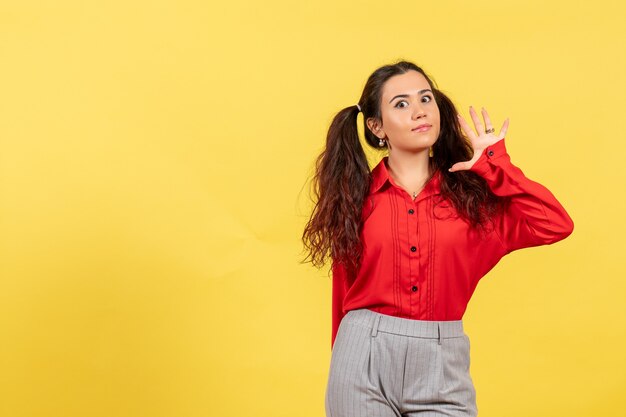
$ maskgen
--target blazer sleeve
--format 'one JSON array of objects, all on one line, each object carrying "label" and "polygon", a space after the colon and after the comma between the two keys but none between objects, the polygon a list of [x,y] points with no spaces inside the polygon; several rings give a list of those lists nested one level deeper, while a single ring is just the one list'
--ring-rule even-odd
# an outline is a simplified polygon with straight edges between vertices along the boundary
[{"label": "blazer sleeve", "polygon": [[499,237],[506,253],[522,248],[543,245],[552,244],[565,238],[573,232],[573,221],[564,208],[550,191],[544,186],[526,177],[520,168],[512,164],[510,156],[507,152],[504,137],[502,139],[485,148],[470,170],[475,172],[485,179],[494,194],[508,198],[507,208],[495,220],[495,230]]},{"label": "blazer sleeve", "polygon": [[331,351],[338,331],[340,322],[345,314],[343,310],[344,299],[348,289],[348,279],[345,267],[341,264],[333,262],[332,267],[332,323],[331,346]]}]

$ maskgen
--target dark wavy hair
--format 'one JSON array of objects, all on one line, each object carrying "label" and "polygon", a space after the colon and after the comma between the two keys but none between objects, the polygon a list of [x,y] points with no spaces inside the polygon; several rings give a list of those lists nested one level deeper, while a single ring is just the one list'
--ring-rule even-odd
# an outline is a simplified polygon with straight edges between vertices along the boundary
[{"label": "dark wavy hair", "polygon": [[[358,271],[362,250],[360,235],[363,225],[362,212],[371,181],[371,173],[365,153],[358,136],[357,119],[359,111],[355,104],[338,111],[331,123],[327,135],[325,148],[315,161],[314,190],[316,201],[311,216],[304,229],[302,240],[308,253],[303,262],[309,261],[320,269],[330,255],[334,262],[343,263],[349,272]],[[442,174],[441,196],[452,203],[460,216],[473,227],[485,231],[494,215],[504,207],[505,200],[492,193],[485,180],[474,172],[467,170],[450,172],[446,169],[457,162],[470,160],[474,154],[471,144],[461,130],[454,104],[435,84],[423,69],[413,63],[404,60],[377,68],[369,77],[358,102],[363,113],[365,140],[372,148],[379,149],[379,139],[370,131],[365,122],[371,117],[382,119],[380,107],[384,83],[391,77],[411,71],[416,71],[424,75],[430,86],[440,112],[440,134],[433,146],[433,157],[429,158],[430,173],[440,169]]]}]

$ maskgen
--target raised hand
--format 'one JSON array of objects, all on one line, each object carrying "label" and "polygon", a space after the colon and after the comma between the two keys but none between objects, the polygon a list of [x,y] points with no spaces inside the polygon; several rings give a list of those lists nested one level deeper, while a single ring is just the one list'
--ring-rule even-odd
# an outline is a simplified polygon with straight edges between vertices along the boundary
[{"label": "raised hand", "polygon": [[[469,170],[479,158],[483,150],[487,147],[504,138],[508,129],[509,119],[505,119],[499,134],[495,135],[489,116],[486,110],[482,107],[482,114],[485,122],[484,126],[474,108],[470,105],[470,114],[474,123],[477,133],[472,129],[462,116],[457,115],[461,128],[470,140],[474,153],[472,159],[468,161],[464,161],[453,164],[449,171],[453,172],[461,170]],[[486,134],[486,130],[491,132]]]}]

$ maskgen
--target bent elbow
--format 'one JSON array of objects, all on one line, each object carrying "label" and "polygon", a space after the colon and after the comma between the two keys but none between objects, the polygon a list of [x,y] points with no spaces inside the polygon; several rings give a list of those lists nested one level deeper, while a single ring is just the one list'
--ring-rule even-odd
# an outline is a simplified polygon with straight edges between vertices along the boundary
[{"label": "bent elbow", "polygon": [[571,217],[567,212],[564,212],[562,218],[562,226],[561,230],[562,240],[570,235],[571,235],[574,229],[574,223]]},{"label": "bent elbow", "polygon": [[563,240],[572,234],[574,229],[574,223],[569,215],[565,214],[561,219],[561,221],[553,224],[552,232],[552,236],[549,242],[549,244],[557,242]]},{"label": "bent elbow", "polygon": [[562,233],[563,237],[561,238],[564,239],[570,235],[571,235],[574,229],[574,224],[572,219],[568,216],[566,225]]}]

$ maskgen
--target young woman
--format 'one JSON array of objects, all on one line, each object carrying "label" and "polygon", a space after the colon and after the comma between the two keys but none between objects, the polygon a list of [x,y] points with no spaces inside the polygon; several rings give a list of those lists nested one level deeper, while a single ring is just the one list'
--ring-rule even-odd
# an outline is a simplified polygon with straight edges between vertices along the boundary
[{"label": "young woman", "polygon": [[[331,357],[325,404],[327,417],[390,416],[477,416],[476,395],[470,374],[469,339],[463,329],[462,317],[478,281],[507,253],[522,248],[551,244],[567,237],[573,230],[573,221],[548,188],[527,178],[517,166],[513,165],[505,146],[508,118],[497,135],[486,110],[481,110],[483,121],[473,107],[469,108],[475,131],[457,112],[451,100],[439,90],[421,68],[412,63],[404,61],[378,68],[368,79],[358,103],[337,113],[328,131],[326,147],[316,161],[315,190],[318,200],[302,237],[314,265],[321,267],[329,255],[332,259],[332,316]],[[365,140],[369,146],[389,150],[371,172],[357,132],[357,113],[363,112]]]}]

